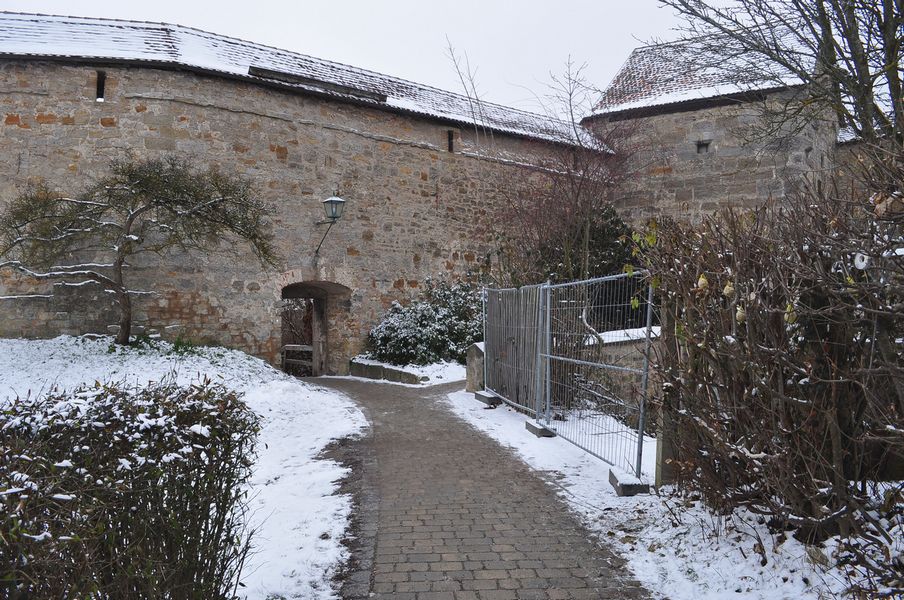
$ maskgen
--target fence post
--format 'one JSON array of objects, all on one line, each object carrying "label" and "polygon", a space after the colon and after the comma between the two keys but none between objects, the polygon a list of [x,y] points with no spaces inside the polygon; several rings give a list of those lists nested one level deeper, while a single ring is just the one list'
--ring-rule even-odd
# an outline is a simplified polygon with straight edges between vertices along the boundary
[{"label": "fence post", "polygon": [[[679,442],[678,421],[675,417],[677,411],[680,407],[678,398],[673,388],[663,389],[659,426],[657,432],[657,448],[655,485],[659,487],[666,484],[674,483],[677,479],[678,471],[675,462],[679,457]],[[670,305],[667,300],[667,294],[662,294],[663,300],[660,309],[662,351],[664,355],[664,363],[670,365],[676,364],[677,357],[675,353],[681,351],[676,348],[675,331],[675,318],[674,305]]]},{"label": "fence post", "polygon": [[541,407],[543,398],[542,385],[541,364],[543,351],[542,347],[543,333],[543,315],[544,317],[542,286],[538,291],[537,306],[537,322],[536,345],[536,357],[534,367],[535,416],[536,421],[540,423]]},{"label": "fence post", "polygon": [[641,403],[640,401],[638,424],[638,442],[635,475],[639,480],[641,476],[642,468],[643,447],[645,432],[646,405],[648,396],[651,343],[652,327],[653,305],[653,287],[651,282],[648,286],[647,301],[646,330],[644,358],[643,365]]},{"label": "fence post", "polygon": [[552,350],[551,345],[551,302],[550,283],[548,280],[546,284],[541,286],[540,291],[544,297],[545,311],[545,333],[544,337],[545,363],[545,394],[546,398],[545,407],[545,416],[547,428],[551,425],[550,413],[551,391],[551,380],[550,361],[549,356]]},{"label": "fence post", "polygon": [[484,358],[483,365],[483,387],[484,391],[489,390],[489,383],[487,378],[488,374],[488,363],[489,353],[487,333],[487,325],[488,321],[487,308],[487,300],[488,288],[484,286],[481,293],[482,305],[483,327]]}]

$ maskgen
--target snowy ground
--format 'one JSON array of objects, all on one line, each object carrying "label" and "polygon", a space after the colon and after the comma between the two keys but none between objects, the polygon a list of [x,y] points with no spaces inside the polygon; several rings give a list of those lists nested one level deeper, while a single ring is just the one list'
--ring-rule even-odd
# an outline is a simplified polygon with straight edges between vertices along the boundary
[{"label": "snowy ground", "polygon": [[346,557],[347,550],[340,544],[351,509],[351,498],[333,493],[346,470],[335,462],[314,459],[333,440],[360,433],[366,426],[366,419],[350,400],[334,392],[296,380],[243,353],[219,348],[200,348],[188,354],[174,354],[170,345],[160,341],[158,348],[112,348],[110,338],[91,339],[63,336],[50,340],[0,339],[0,405],[17,395],[39,394],[55,387],[66,389],[95,381],[122,381],[141,384],[158,380],[172,372],[181,384],[205,376],[244,393],[245,402],[262,417],[262,428],[258,442],[259,455],[252,484],[252,528],[256,529],[253,554],[243,576],[244,592],[249,600],[272,598],[335,598],[330,582],[336,568]]},{"label": "snowy ground", "polygon": [[[671,600],[715,600],[729,597],[761,600],[822,598],[839,593],[845,586],[839,571],[828,571],[816,565],[803,546],[792,538],[782,543],[751,515],[743,520],[739,517],[717,518],[704,509],[700,503],[675,497],[652,495],[618,498],[608,482],[609,466],[560,438],[536,438],[525,430],[525,417],[504,406],[489,411],[469,393],[458,392],[448,395],[449,405],[455,414],[504,445],[513,448],[528,465],[549,475],[563,498],[591,529],[626,558],[637,579],[658,597],[667,597]],[[651,474],[652,462],[644,460],[644,470]],[[767,559],[766,566],[761,566],[760,545]]]}]

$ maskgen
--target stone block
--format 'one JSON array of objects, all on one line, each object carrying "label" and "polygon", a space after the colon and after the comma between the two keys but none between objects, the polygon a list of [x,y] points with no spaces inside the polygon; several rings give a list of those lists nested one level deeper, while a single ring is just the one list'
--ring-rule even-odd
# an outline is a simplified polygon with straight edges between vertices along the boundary
[{"label": "stone block", "polygon": [[525,422],[526,429],[537,437],[555,437],[557,433],[534,421]]},{"label": "stone block", "polygon": [[633,476],[615,469],[609,469],[609,481],[615,490],[618,496],[632,496],[640,494],[649,494],[649,484],[645,483],[641,480]]},{"label": "stone block", "polygon": [[358,362],[353,360],[349,364],[349,375],[370,379],[391,381],[397,383],[416,384],[421,383],[427,379],[388,365],[378,365]]},{"label": "stone block", "polygon": [[483,389],[484,385],[484,347],[482,342],[473,344],[468,349],[466,355],[466,391],[471,392],[476,392]]},{"label": "stone block", "polygon": [[494,408],[501,404],[501,399],[497,396],[491,392],[483,390],[475,392],[475,399],[485,404],[490,408]]},{"label": "stone block", "polygon": [[424,376],[419,376],[387,365],[383,367],[383,379],[397,383],[416,384],[424,382],[428,380],[428,378]]}]

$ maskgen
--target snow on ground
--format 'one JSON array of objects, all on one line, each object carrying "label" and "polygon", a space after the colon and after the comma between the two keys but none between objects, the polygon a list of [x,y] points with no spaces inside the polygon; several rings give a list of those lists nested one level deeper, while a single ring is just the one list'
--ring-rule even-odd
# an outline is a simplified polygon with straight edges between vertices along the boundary
[{"label": "snow on ground", "polygon": [[135,384],[158,380],[174,372],[176,381],[184,384],[205,376],[243,393],[246,403],[262,417],[257,459],[250,494],[252,501],[253,555],[246,564],[243,590],[249,600],[279,597],[296,598],[335,598],[330,582],[337,566],[347,558],[347,550],[340,544],[351,509],[350,497],[333,494],[347,469],[332,461],[314,459],[333,440],[360,433],[368,424],[362,413],[350,400],[334,392],[289,377],[259,360],[240,352],[218,348],[197,348],[185,354],[174,353],[172,345],[158,341],[155,348],[122,348],[111,345],[111,339],[62,336],[51,340],[0,339],[0,405],[19,395],[44,393],[55,387],[64,390],[95,381],[120,381]]},{"label": "snow on ground", "polygon": [[[658,597],[667,597],[671,600],[715,600],[728,597],[763,600],[822,598],[841,591],[845,585],[837,571],[826,572],[811,561],[804,546],[792,538],[782,543],[751,515],[728,517],[714,517],[698,502],[674,496],[647,495],[625,498],[617,497],[608,481],[609,466],[561,438],[537,438],[525,430],[525,416],[504,405],[489,411],[468,392],[448,394],[448,403],[454,413],[474,427],[515,451],[529,466],[548,475],[561,496],[603,542],[611,545],[626,558],[636,578]],[[768,560],[764,567],[756,550],[760,543]],[[652,463],[644,459],[644,471],[649,473]]]},{"label": "snow on ground", "polygon": [[399,366],[379,361],[363,356],[356,356],[353,361],[360,364],[381,366],[415,375],[421,379],[421,384],[409,384],[427,386],[466,380],[466,366],[455,362],[442,362],[426,365],[411,365]]},{"label": "snow on ground", "polygon": [[458,381],[464,381],[466,378],[466,366],[455,362],[441,362],[429,365],[409,365],[402,367],[395,367],[425,379],[424,383],[428,385],[432,385],[440,383],[448,383]]}]

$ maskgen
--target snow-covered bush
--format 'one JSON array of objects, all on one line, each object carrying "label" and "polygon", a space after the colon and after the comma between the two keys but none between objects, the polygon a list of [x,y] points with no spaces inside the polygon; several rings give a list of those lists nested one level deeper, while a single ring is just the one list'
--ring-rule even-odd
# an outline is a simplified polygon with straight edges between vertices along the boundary
[{"label": "snow-covered bush", "polygon": [[369,355],[375,359],[397,365],[418,364],[429,364],[445,360],[463,363],[467,349],[471,344],[482,339],[482,314],[480,289],[472,283],[462,282],[452,284],[442,281],[436,283],[428,279],[421,299],[405,306],[395,302],[382,320],[370,333],[368,341]]},{"label": "snow-covered bush", "polygon": [[253,460],[258,420],[233,391],[204,380],[186,387],[167,382],[141,387],[99,383],[68,392],[15,400],[0,413],[0,596],[27,598],[235,598],[239,575],[248,551],[249,533],[245,530],[246,488]]}]

